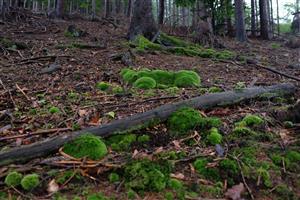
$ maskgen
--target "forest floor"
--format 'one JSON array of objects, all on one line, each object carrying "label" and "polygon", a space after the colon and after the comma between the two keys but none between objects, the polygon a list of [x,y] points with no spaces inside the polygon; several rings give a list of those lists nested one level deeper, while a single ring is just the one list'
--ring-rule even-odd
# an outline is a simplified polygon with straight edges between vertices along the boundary
[{"label": "forest floor", "polygon": [[[126,41],[127,25],[120,23],[117,28],[106,22],[91,22],[82,20],[66,21],[61,20],[49,21],[37,15],[27,21],[8,23],[0,23],[0,39],[6,38],[15,43],[14,46],[1,45],[0,54],[0,151],[23,145],[29,144],[62,134],[92,126],[97,126],[163,105],[200,95],[199,88],[181,88],[175,92],[157,89],[153,90],[129,90],[121,78],[120,71],[126,67],[122,62],[112,59],[115,54],[127,52],[130,48]],[[126,199],[134,196],[138,199],[163,199],[171,193],[178,199],[223,198],[226,191],[231,187],[240,183],[247,184],[250,190],[243,188],[243,192],[234,191],[249,200],[252,194],[255,199],[300,199],[299,156],[299,124],[294,124],[288,127],[282,122],[275,119],[271,113],[274,109],[291,105],[300,95],[298,91],[292,99],[276,98],[253,100],[238,105],[199,111],[204,116],[221,118],[222,124],[219,129],[225,138],[231,134],[236,122],[241,121],[247,114],[259,115],[265,122],[254,131],[266,132],[270,135],[266,138],[254,142],[248,148],[254,147],[249,155],[255,164],[250,164],[251,173],[247,174],[242,166],[237,168],[239,174],[221,174],[221,179],[200,175],[195,168],[193,153],[198,152],[206,154],[209,168],[219,168],[221,158],[217,157],[214,146],[206,145],[199,141],[199,132],[193,132],[183,140],[169,136],[166,125],[162,124],[133,132],[150,136],[150,140],[141,145],[138,141],[133,142],[125,151],[114,151],[109,147],[110,154],[116,156],[115,163],[119,157],[125,158],[124,164],[137,157],[149,158],[165,151],[169,162],[169,152],[184,153],[183,157],[175,159],[177,163],[172,171],[171,176],[182,181],[183,185],[177,188],[171,185],[162,191],[155,192],[148,188],[133,194],[126,186],[123,167],[118,166],[86,168],[74,163],[68,164],[56,161],[62,157],[59,152],[48,157],[35,159],[27,163],[0,167],[0,199],[62,199],[85,198],[91,194],[101,192],[108,197],[119,199]],[[193,70],[201,76],[201,89],[217,87],[223,91],[233,90],[238,86],[265,86],[289,81],[299,87],[299,83],[254,65],[232,60],[223,60],[175,55],[154,51],[134,54],[134,69],[146,68],[178,71],[184,69]],[[299,49],[286,48],[282,41],[266,41],[250,38],[248,44],[240,44],[229,38],[221,38],[227,50],[259,62],[262,66],[267,66],[300,78]],[[20,187],[12,188],[5,186],[4,178],[13,169],[24,174],[35,173],[39,174],[41,182],[37,189],[27,192]],[[126,89],[126,94],[115,94],[101,91],[95,85],[102,80]],[[239,149],[243,155],[241,140],[232,142],[224,142],[223,146],[229,156]],[[85,37],[66,37],[65,31],[70,24],[87,32]],[[76,42],[100,45],[100,48],[80,49],[70,45]],[[108,177],[112,171],[119,174],[121,180],[111,183]],[[57,70],[47,73],[44,68],[50,65],[58,66]],[[57,193],[48,192],[50,186],[59,186]],[[245,162],[242,157],[235,157],[237,164]],[[276,153],[284,161],[275,163]],[[255,167],[258,163],[265,163],[267,168]],[[289,153],[296,154],[294,159],[289,157]],[[24,50],[19,46],[26,44]],[[185,142],[190,139],[194,142]],[[266,183],[271,180],[271,185]],[[228,179],[234,182],[228,183]]]}]

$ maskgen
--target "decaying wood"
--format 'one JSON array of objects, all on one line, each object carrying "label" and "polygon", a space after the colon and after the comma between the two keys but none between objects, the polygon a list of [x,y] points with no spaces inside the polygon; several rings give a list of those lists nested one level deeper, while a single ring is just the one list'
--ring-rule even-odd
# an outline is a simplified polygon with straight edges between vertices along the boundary
[{"label": "decaying wood", "polygon": [[187,106],[199,109],[207,109],[219,106],[224,106],[238,103],[244,100],[252,99],[266,93],[275,93],[279,95],[290,95],[295,93],[295,86],[291,84],[280,84],[266,87],[257,87],[247,88],[240,91],[230,91],[205,95],[170,104],[167,104],[146,112],[127,117],[127,118],[114,121],[108,124],[97,127],[92,127],[66,135],[62,135],[47,139],[43,141],[19,147],[0,153],[0,166],[18,162],[24,162],[31,159],[45,156],[58,150],[64,143],[68,142],[81,135],[88,132],[98,136],[105,137],[121,131],[129,130],[137,126],[149,123],[154,120],[165,121],[173,112],[182,107]]}]

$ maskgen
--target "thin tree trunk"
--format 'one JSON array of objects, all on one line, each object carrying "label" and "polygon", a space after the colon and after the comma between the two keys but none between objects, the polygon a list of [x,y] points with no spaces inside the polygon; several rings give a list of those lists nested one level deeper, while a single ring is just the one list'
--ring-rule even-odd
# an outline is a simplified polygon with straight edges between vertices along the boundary
[{"label": "thin tree trunk", "polygon": [[280,34],[280,28],[279,15],[279,4],[278,0],[276,0],[277,8],[277,27],[278,37]]},{"label": "thin tree trunk", "polygon": [[244,4],[243,0],[235,0],[235,16],[236,32],[236,36],[237,40],[241,42],[245,42],[246,40],[245,22],[244,19]]},{"label": "thin tree trunk", "polygon": [[63,17],[64,13],[64,0],[57,0],[56,11],[56,17],[61,18]]},{"label": "thin tree trunk", "polygon": [[92,19],[95,19],[96,15],[96,0],[92,0]]},{"label": "thin tree trunk", "polygon": [[70,0],[69,7],[69,14],[72,14],[73,1],[71,0]]},{"label": "thin tree trunk", "polygon": [[159,18],[158,22],[161,26],[164,22],[164,16],[165,12],[164,14],[165,8],[165,0],[159,0]]},{"label": "thin tree trunk", "polygon": [[268,40],[270,39],[269,32],[269,24],[268,19],[267,4],[267,0],[259,0],[259,5],[260,21],[260,29],[261,37],[264,39]]},{"label": "thin tree trunk", "polygon": [[256,19],[255,4],[255,0],[251,0],[251,34],[254,38],[256,35]]},{"label": "thin tree trunk", "polygon": [[[51,9],[51,0],[48,0],[47,3],[47,11],[49,12]],[[25,2],[25,1],[24,0],[24,2]]]},{"label": "thin tree trunk", "polygon": [[105,0],[105,16],[107,19],[110,15],[110,5],[109,0]]}]

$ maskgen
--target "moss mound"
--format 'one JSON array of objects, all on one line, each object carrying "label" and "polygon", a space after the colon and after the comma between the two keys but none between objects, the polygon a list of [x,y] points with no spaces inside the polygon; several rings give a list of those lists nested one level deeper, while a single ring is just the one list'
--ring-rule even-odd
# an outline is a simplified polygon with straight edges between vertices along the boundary
[{"label": "moss mound", "polygon": [[22,180],[21,181],[21,185],[23,189],[27,190],[31,190],[37,187],[40,183],[39,179],[39,175],[35,174],[29,174],[25,176],[24,176]]},{"label": "moss mound", "polygon": [[195,72],[186,70],[180,70],[182,71],[178,71],[175,75],[175,78],[174,85],[178,87],[191,87],[200,86],[200,82],[201,82],[199,75]]},{"label": "moss mound", "polygon": [[63,148],[64,152],[76,158],[82,158],[86,157],[93,160],[97,160],[102,158],[107,154],[107,150],[106,146],[99,137],[95,136],[91,134],[85,134],[83,135],[78,137],[73,141],[66,143]]},{"label": "moss mound", "polygon": [[237,124],[237,125],[242,126],[247,126],[251,127],[252,126],[256,126],[260,125],[264,123],[264,120],[260,117],[256,115],[246,115],[240,123],[241,124]]},{"label": "moss mound", "polygon": [[159,38],[160,42],[164,44],[166,46],[170,46],[185,47],[190,45],[189,43],[176,37],[167,35],[168,34],[162,33],[161,33]]},{"label": "moss mound", "polygon": [[10,187],[11,186],[15,187],[18,186],[21,182],[23,175],[15,171],[14,172],[10,172],[6,177],[4,182],[5,182],[6,185]]},{"label": "moss mound", "polygon": [[156,82],[153,78],[147,77],[143,77],[138,79],[134,82],[133,86],[139,89],[154,89],[156,86]]},{"label": "moss mound", "polygon": [[206,158],[198,158],[193,164],[193,165],[199,174],[206,178],[211,180],[216,181],[220,180],[220,177],[218,169],[214,168],[209,168],[207,167],[208,161]]},{"label": "moss mound", "polygon": [[97,88],[102,91],[106,91],[110,86],[110,84],[106,82],[98,82],[96,85]]},{"label": "moss mound", "polygon": [[133,42],[135,46],[136,44],[137,50],[143,51],[146,50],[162,50],[162,49],[161,45],[157,44],[154,43],[148,40],[148,39],[141,35],[137,36],[134,42]]},{"label": "moss mound", "polygon": [[136,142],[137,138],[138,137],[134,134],[121,134],[119,135],[114,135],[110,137],[106,140],[106,144],[111,146],[110,147],[115,151],[125,151],[129,150],[130,147],[133,142]]},{"label": "moss mound", "polygon": [[209,135],[207,137],[208,143],[212,145],[221,144],[222,140],[222,136],[219,132],[217,128],[212,128],[210,131]]},{"label": "moss mound", "polygon": [[132,83],[135,82],[138,77],[136,71],[129,69],[126,68],[122,70],[121,73],[120,73],[124,81],[128,83]]},{"label": "moss mound", "polygon": [[189,131],[194,129],[198,126],[204,125],[202,124],[206,122],[204,120],[198,111],[191,108],[181,108],[172,114],[169,118],[167,123],[168,127],[174,135],[178,135],[184,134]]},{"label": "moss mound", "polygon": [[172,85],[174,81],[174,72],[172,72],[161,70],[153,70],[151,73],[152,78],[158,83],[160,84],[167,85]]},{"label": "moss mound", "polygon": [[125,170],[126,184],[127,187],[137,190],[150,191],[162,191],[166,186],[168,178],[168,174],[162,167],[162,166],[152,161],[148,160],[143,160],[139,161],[135,161],[126,166]]}]

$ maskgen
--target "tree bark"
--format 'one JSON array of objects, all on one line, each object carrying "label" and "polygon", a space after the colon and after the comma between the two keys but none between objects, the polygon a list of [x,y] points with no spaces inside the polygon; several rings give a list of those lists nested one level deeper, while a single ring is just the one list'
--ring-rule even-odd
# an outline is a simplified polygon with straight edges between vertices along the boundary
[{"label": "tree bark", "polygon": [[58,18],[62,18],[64,14],[64,0],[57,0],[56,3],[57,1],[56,10],[56,17]]},{"label": "tree bark", "polygon": [[165,4],[165,0],[159,0],[159,18],[158,22],[161,26],[164,22],[164,18]]},{"label": "tree bark", "polygon": [[92,0],[92,19],[95,19],[96,15],[96,0]]},{"label": "tree bark", "polygon": [[243,0],[235,0],[235,16],[236,32],[236,36],[237,40],[241,42],[245,42],[247,38],[246,37],[245,25],[244,16],[244,4]]},{"label": "tree bark", "polygon": [[277,27],[278,37],[280,34],[280,28],[279,15],[279,4],[278,0],[276,0],[277,8]]},{"label": "tree bark", "polygon": [[251,0],[251,34],[254,38],[256,35],[256,19],[255,14],[256,16],[255,7],[255,0]]},{"label": "tree bark", "polygon": [[270,39],[269,32],[269,23],[268,19],[267,4],[267,0],[259,0],[259,5],[260,21],[260,33],[262,38],[268,40]]},{"label": "tree bark", "polygon": [[62,135],[51,138],[44,141],[11,149],[0,153],[0,166],[18,162],[25,162],[31,159],[46,156],[58,150],[64,144],[74,139],[79,136],[88,132],[101,137],[106,137],[118,132],[132,129],[134,127],[158,120],[161,122],[165,121],[172,113],[180,108],[188,106],[198,109],[209,109],[218,106],[223,106],[235,104],[247,100],[259,97],[261,95],[267,93],[275,93],[279,95],[287,95],[294,94],[296,89],[294,85],[290,84],[280,84],[266,87],[256,87],[243,89],[242,91],[231,91],[219,93],[204,95],[171,104],[166,104],[155,109],[142,113],[134,115],[124,119],[117,120],[105,125],[90,128],[80,131],[65,135]]},{"label": "tree bark", "polygon": [[134,40],[138,35],[142,35],[149,39],[149,40],[153,40],[152,39],[158,31],[158,29],[155,23],[152,11],[152,1],[136,0],[134,6],[133,14],[130,25],[128,36],[129,40]]},{"label": "tree bark", "polygon": [[132,8],[132,0],[128,0],[127,14],[127,17],[131,18]]}]

